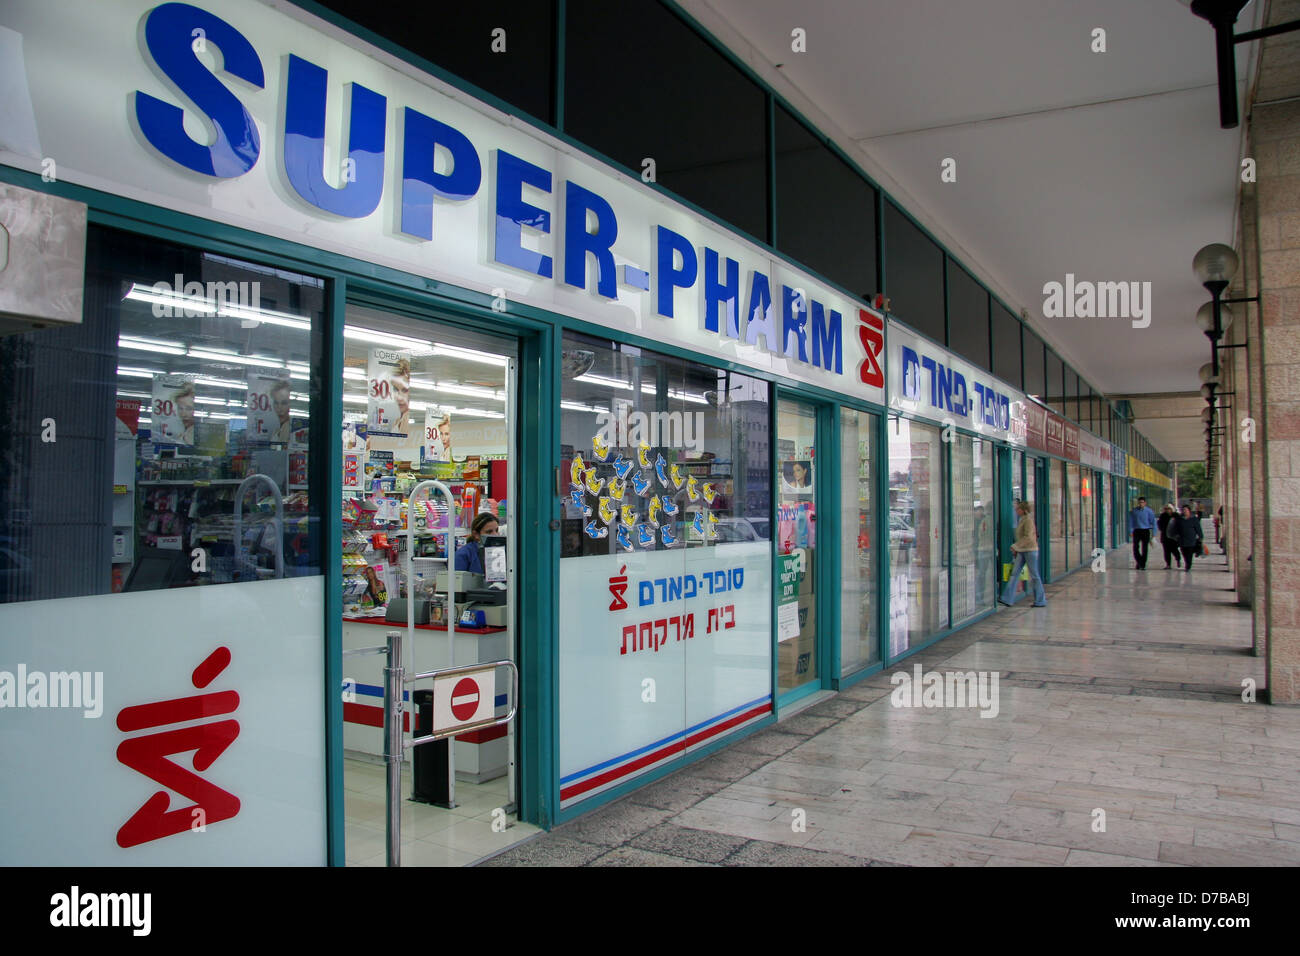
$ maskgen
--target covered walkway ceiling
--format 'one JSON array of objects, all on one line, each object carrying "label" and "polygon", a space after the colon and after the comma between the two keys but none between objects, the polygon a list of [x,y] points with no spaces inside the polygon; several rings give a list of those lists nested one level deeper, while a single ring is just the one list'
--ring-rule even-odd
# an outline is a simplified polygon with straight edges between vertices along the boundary
[{"label": "covered walkway ceiling", "polygon": [[[961,259],[1091,382],[1109,395],[1195,393],[1198,367],[1209,359],[1208,341],[1193,323],[1196,311],[1209,297],[1193,277],[1191,258],[1207,242],[1231,243],[1244,130],[1219,129],[1213,31],[1180,0],[679,0],[680,4],[833,139]],[[1068,273],[1078,280],[1151,283],[1150,326],[1138,329],[1126,318],[1046,318],[1043,285],[1065,281]],[[1200,416],[1147,435],[1171,460],[1204,458]],[[1258,52],[1255,43],[1237,45],[1238,93],[1242,103]],[[1259,27],[1265,1],[1252,0],[1239,15],[1237,33]],[[956,159],[957,182],[941,182],[941,163]],[[806,30],[806,52],[791,52],[793,29]],[[1105,30],[1105,52],[1093,52],[1098,28]],[[895,300],[891,307],[906,321],[908,303]]]}]

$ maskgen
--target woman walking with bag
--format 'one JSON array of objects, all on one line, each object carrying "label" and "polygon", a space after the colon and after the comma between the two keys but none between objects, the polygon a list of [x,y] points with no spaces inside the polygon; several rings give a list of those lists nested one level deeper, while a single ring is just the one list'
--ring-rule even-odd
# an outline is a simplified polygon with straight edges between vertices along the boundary
[{"label": "woman walking with bag", "polygon": [[1175,522],[1177,517],[1172,505],[1166,504],[1157,520],[1160,539],[1163,548],[1166,571],[1171,568],[1171,556],[1175,565],[1181,567],[1181,561],[1178,544],[1170,536],[1170,525]]},{"label": "woman walking with bag", "polygon": [[1171,522],[1171,529],[1170,534],[1180,547],[1184,559],[1185,571],[1190,572],[1192,568],[1193,555],[1201,551],[1203,540],[1203,532],[1200,519],[1192,513],[1190,506],[1183,504],[1182,509],[1182,515]]},{"label": "woman walking with bag", "polygon": [[1038,544],[1035,525],[1030,515],[1030,505],[1023,501],[1016,501],[1016,511],[1021,516],[1016,528],[1016,537],[1011,547],[1015,559],[1012,572],[999,600],[1004,605],[1013,606],[1018,596],[1016,586],[1023,566],[1027,565],[1034,591],[1034,607],[1046,606],[1044,589],[1038,566]]}]

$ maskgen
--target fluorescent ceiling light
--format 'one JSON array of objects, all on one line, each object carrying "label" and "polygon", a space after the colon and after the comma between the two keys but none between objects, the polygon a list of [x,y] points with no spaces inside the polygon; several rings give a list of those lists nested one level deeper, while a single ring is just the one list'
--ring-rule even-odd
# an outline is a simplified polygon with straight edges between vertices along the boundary
[{"label": "fluorescent ceiling light", "polygon": [[215,378],[204,376],[200,376],[195,379],[196,384],[206,385],[212,387],[217,387],[233,389],[247,390],[247,383],[235,380]]},{"label": "fluorescent ceiling light", "polygon": [[218,362],[229,362],[239,364],[270,368],[284,368],[283,361],[255,356],[240,355],[230,352],[191,348],[188,352],[189,357]]},{"label": "fluorescent ceiling light", "polygon": [[574,381],[600,385],[606,387],[623,390],[632,390],[632,386],[628,383],[623,381],[602,376],[589,374],[585,374],[575,378]]},{"label": "fluorescent ceiling light", "polygon": [[201,315],[235,318],[245,321],[263,322],[306,331],[311,329],[310,320],[301,317],[247,305],[203,297],[191,296],[175,291],[162,291],[152,287],[134,283],[124,298]]},{"label": "fluorescent ceiling light", "polygon": [[167,374],[159,370],[145,369],[141,368],[117,367],[117,374],[122,377],[128,377],[151,378],[157,374]]},{"label": "fluorescent ceiling light", "polygon": [[462,395],[505,402],[505,397],[504,393],[481,387],[436,383],[426,387],[432,390],[445,393]]},{"label": "fluorescent ceiling light", "polygon": [[419,350],[428,353],[432,350],[430,341],[354,326],[345,325],[344,332],[345,338],[376,343],[399,349]]},{"label": "fluorescent ceiling light", "polygon": [[560,401],[561,408],[580,412],[591,413],[608,413],[608,409],[583,404],[569,401]]},{"label": "fluorescent ceiling light", "polygon": [[[587,374],[574,378],[574,381],[589,383],[619,390],[633,390],[633,386],[625,381],[598,375]],[[666,391],[669,398],[696,404],[707,404],[707,400],[700,394],[670,388]],[[643,394],[655,395],[658,391],[656,385],[650,384],[642,384],[640,389]]]},{"label": "fluorescent ceiling light", "polygon": [[460,347],[440,344],[434,344],[431,354],[458,358],[468,361],[504,367],[509,363],[506,357]]},{"label": "fluorescent ceiling light", "polygon": [[186,355],[186,350],[178,343],[124,336],[119,336],[118,343],[120,348],[174,355]]}]

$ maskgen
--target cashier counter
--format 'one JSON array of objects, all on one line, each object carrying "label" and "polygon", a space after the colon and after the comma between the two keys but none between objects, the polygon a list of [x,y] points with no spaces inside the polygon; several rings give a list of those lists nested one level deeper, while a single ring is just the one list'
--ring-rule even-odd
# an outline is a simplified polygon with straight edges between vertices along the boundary
[{"label": "cashier counter", "polygon": [[[485,585],[482,575],[457,571],[456,598],[455,666],[510,658],[510,618],[505,589]],[[506,725],[461,734],[455,741],[454,761],[457,780],[480,783],[505,775],[509,757]],[[453,666],[449,656],[448,629],[441,619],[441,603],[415,600],[414,648],[404,639],[403,661],[408,675]],[[394,596],[388,606],[387,617],[343,618],[343,648],[347,650],[385,644],[388,631],[399,630],[407,638],[407,598]],[[356,682],[356,703],[374,708],[382,718],[382,696],[371,696],[376,688],[382,694],[385,654],[345,656],[343,676]],[[383,728],[344,720],[344,749],[370,759],[383,759]],[[508,714],[509,669],[497,669],[497,716]],[[436,575],[436,593],[445,597],[448,571],[442,570]],[[407,691],[432,688],[431,679],[407,686]],[[408,739],[415,720],[414,708],[408,699]],[[365,712],[372,720],[377,714]]]}]

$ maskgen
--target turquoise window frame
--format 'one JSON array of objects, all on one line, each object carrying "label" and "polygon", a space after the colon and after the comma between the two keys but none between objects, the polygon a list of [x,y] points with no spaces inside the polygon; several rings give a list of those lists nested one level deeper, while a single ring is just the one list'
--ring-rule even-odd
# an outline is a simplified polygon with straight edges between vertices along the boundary
[{"label": "turquoise window frame", "polygon": [[[493,297],[323,250],[184,214],[74,184],[43,182],[40,176],[0,165],[0,181],[86,203],[90,223],[318,276],[330,284],[323,360],[328,370],[321,394],[332,434],[341,434],[342,414],[343,327],[347,301],[362,299],[400,303],[430,319],[473,327],[487,320],[503,334],[521,337],[520,388],[537,387],[542,401],[521,408],[520,453],[552,465],[535,468],[529,479],[518,482],[519,514],[554,515],[553,473],[558,464],[558,337],[554,314],[512,302],[505,313],[492,309]],[[558,798],[558,764],[540,759],[547,746],[556,753],[554,654],[558,615],[554,592],[548,585],[521,599],[520,620],[525,620],[525,604],[531,600],[534,619],[542,624],[530,654],[526,641],[519,641],[521,680],[519,818],[544,827],[553,826]],[[325,598],[322,625],[324,673],[324,747],[326,814],[325,844],[327,865],[344,866],[343,752],[342,747],[342,620],[340,547],[341,513],[327,506],[323,517]],[[553,578],[558,539],[538,534],[520,558],[538,567],[538,576]],[[341,499],[342,446],[330,450],[325,489],[329,501]]]},{"label": "turquoise window frame", "polygon": [[[877,552],[875,584],[877,594],[875,627],[878,660],[874,663],[867,663],[847,673],[843,673],[842,656],[843,625],[842,602],[835,601],[833,640],[834,668],[831,678],[831,689],[839,691],[881,671],[884,666],[888,637],[886,630],[889,621],[888,582],[888,465],[885,426],[887,419],[884,408],[867,403],[841,400],[831,413],[835,426],[835,444],[840,458],[837,465],[837,477],[843,462],[843,433],[840,423],[841,411],[846,410],[868,415],[874,422],[875,438],[871,450],[875,475],[873,491],[873,535]],[[836,561],[839,573],[832,582],[843,581],[842,542],[837,542]],[[836,520],[836,534],[843,533],[844,520]],[[843,495],[836,479],[837,505]]]},{"label": "turquoise window frame", "polygon": [[[783,694],[777,694],[776,586],[772,588],[771,664],[773,701],[776,718],[806,697],[832,688],[840,657],[839,636],[840,611],[837,604],[832,607],[828,597],[840,579],[838,475],[839,451],[838,402],[799,385],[777,384],[771,403],[771,435],[777,436],[778,405],[781,400],[797,401],[812,405],[815,412],[814,432],[816,516],[814,572],[817,630],[815,649],[818,673],[817,679]],[[770,443],[770,473],[773,478],[772,562],[772,581],[777,581],[776,513],[778,462],[775,440]],[[825,477],[829,473],[833,486],[828,489]],[[829,523],[832,527],[827,532],[823,526]]]}]

